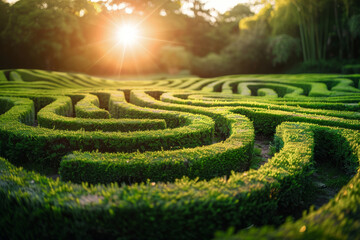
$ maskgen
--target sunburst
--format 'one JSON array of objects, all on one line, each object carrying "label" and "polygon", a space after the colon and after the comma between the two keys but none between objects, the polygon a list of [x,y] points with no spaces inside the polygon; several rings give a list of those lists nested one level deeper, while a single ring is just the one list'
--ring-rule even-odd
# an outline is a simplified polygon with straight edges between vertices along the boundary
[{"label": "sunburst", "polygon": [[118,29],[117,28],[115,33],[117,41],[125,45],[126,46],[131,46],[139,42],[140,36],[139,28],[135,25],[130,23],[128,23],[121,26]]}]

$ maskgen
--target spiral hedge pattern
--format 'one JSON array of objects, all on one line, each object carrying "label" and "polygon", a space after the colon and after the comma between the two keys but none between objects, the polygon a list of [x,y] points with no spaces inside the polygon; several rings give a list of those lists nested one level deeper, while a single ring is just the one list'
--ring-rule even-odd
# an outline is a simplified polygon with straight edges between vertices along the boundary
[{"label": "spiral hedge pattern", "polygon": [[[135,81],[117,81],[78,74],[19,69],[0,71],[0,228],[0,238],[9,239],[71,239],[212,239],[215,232],[230,229],[242,230],[234,236],[232,231],[217,235],[217,239],[317,238],[356,239],[360,236],[360,174],[359,170],[360,148],[360,75],[262,75],[228,76],[211,79],[190,78],[186,79]],[[328,161],[354,176],[329,203],[316,210],[312,210],[297,221],[289,221],[275,228],[266,225],[279,224],[279,218],[300,207],[306,197],[315,161]],[[257,170],[249,169],[253,154],[255,135],[273,136],[277,153]],[[37,172],[25,170],[23,164],[58,170],[59,178],[55,179]]]}]

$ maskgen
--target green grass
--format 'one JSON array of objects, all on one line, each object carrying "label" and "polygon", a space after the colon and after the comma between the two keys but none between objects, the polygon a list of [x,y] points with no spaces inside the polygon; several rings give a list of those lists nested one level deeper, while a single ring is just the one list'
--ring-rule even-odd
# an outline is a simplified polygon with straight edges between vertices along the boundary
[{"label": "green grass", "polygon": [[253,154],[250,164],[250,169],[255,169],[255,170],[259,168],[260,167],[262,162],[266,160],[261,154],[261,149],[256,147],[254,147]]},{"label": "green grass", "polygon": [[340,190],[340,188],[347,184],[351,179],[353,175],[345,173],[345,172],[338,168],[337,168],[330,164],[323,163],[319,163],[316,167],[317,178],[320,183],[321,181],[324,185],[323,189],[330,188],[330,189],[334,189],[336,192]]}]

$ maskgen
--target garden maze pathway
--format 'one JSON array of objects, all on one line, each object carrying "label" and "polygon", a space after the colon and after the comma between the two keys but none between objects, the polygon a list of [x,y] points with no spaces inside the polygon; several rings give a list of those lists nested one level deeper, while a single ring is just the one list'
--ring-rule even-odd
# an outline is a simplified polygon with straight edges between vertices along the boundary
[{"label": "garden maze pathway", "polygon": [[[230,227],[243,230],[236,235],[219,235],[217,239],[266,238],[307,238],[316,236],[355,239],[360,236],[360,174],[359,170],[360,148],[360,103],[359,75],[261,75],[229,76],[210,79],[193,78],[189,79],[134,81],[114,81],[78,74],[19,69],[0,71],[0,229],[0,238],[22,239],[39,238],[138,239],[211,239],[218,230],[226,231]],[[303,206],[316,160],[330,162],[353,177],[328,203],[316,210],[312,210],[297,221],[287,222],[274,229],[266,227],[260,231],[256,226],[280,224],[282,217]],[[249,169],[253,154],[255,135],[273,137],[277,153],[257,170]],[[35,166],[39,169],[55,169],[59,174],[59,180],[26,169],[20,166]]]}]

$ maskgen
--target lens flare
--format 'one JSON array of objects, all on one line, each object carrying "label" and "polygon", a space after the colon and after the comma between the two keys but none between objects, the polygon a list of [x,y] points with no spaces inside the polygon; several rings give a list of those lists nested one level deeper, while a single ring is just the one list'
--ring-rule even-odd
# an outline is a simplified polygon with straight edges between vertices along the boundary
[{"label": "lens flare", "polygon": [[127,46],[135,44],[138,41],[139,37],[139,31],[137,27],[134,25],[128,24],[122,26],[117,29],[116,36],[117,40]]}]

